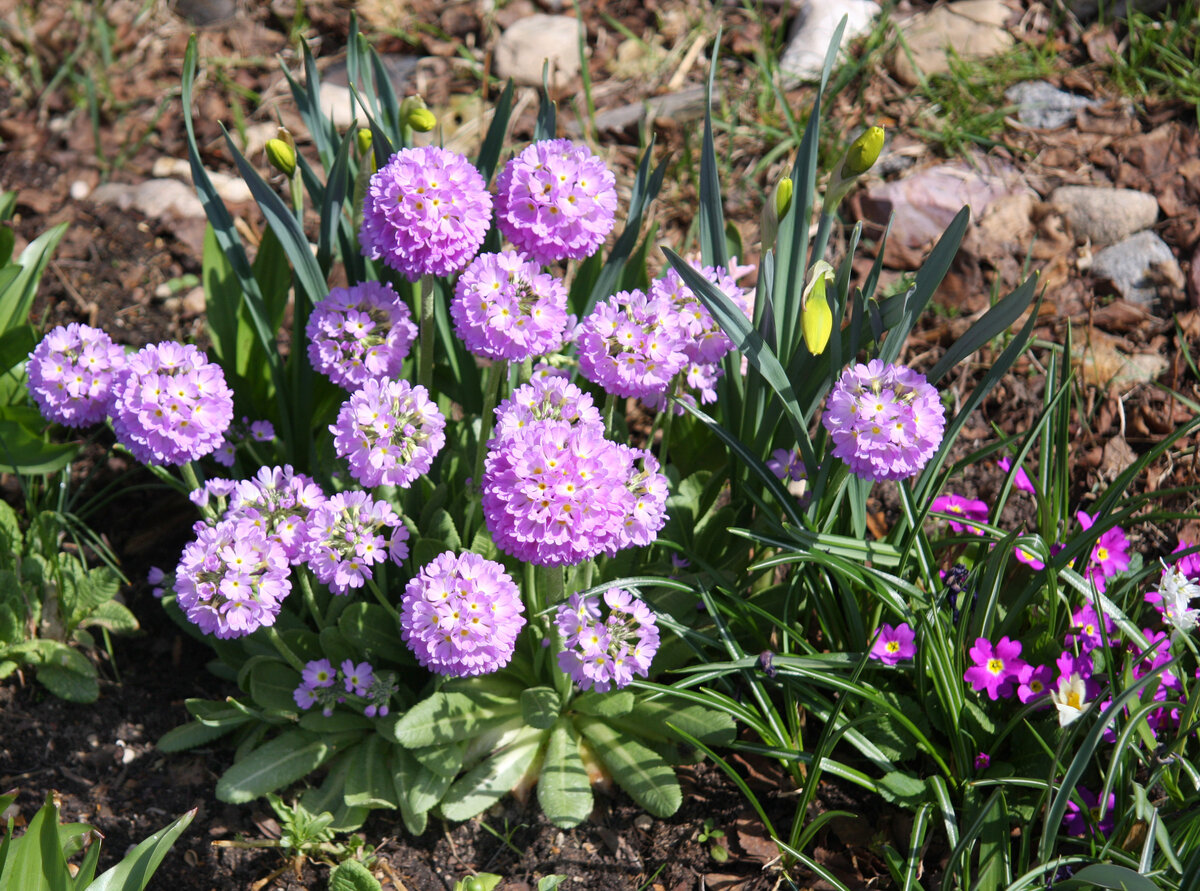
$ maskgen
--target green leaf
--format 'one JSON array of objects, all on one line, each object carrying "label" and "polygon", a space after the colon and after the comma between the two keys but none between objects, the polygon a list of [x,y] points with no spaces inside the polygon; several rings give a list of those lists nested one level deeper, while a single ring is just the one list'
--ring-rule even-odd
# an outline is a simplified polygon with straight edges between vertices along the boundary
[{"label": "green leaf", "polygon": [[136,618],[132,612],[122,604],[114,600],[110,600],[96,606],[81,620],[80,627],[101,627],[115,633],[132,633],[140,627]]},{"label": "green leaf", "polygon": [[68,228],[68,224],[64,222],[48,230],[27,245],[18,259],[21,269],[17,276],[9,282],[0,294],[0,332],[6,332],[15,327],[26,323],[41,279],[54,251]]},{"label": "green leaf", "polygon": [[249,687],[251,696],[257,705],[268,710],[297,711],[297,706],[293,695],[301,680],[301,675],[286,663],[273,661],[262,661],[254,665],[250,670]]},{"label": "green leaf", "polygon": [[587,771],[580,756],[578,735],[570,721],[564,717],[556,722],[550,734],[537,786],[539,804],[549,821],[560,828],[569,828],[577,825],[587,818],[593,808],[593,799]]},{"label": "green leaf", "polygon": [[392,661],[407,661],[396,657],[398,653],[409,653],[400,636],[395,620],[381,605],[361,602],[348,606],[338,619],[338,628],[346,638],[352,641],[363,650],[368,658],[374,661],[374,657],[384,657]]},{"label": "green leaf", "polygon": [[593,747],[617,783],[642,807],[655,816],[666,817],[678,810],[682,800],[681,791],[673,770],[659,755],[641,743],[620,733],[612,727],[597,718],[577,717],[576,725]]},{"label": "green leaf", "polygon": [[25,427],[11,419],[0,419],[0,471],[29,475],[35,475],[55,473],[70,464],[80,448],[75,443],[48,443],[41,437],[33,434]]},{"label": "green leaf", "polygon": [[58,810],[51,795],[47,795],[46,801],[30,821],[23,836],[9,843],[0,876],[0,886],[9,891],[69,891],[70,879],[58,835]]},{"label": "green leaf", "polygon": [[72,660],[73,664],[68,667],[56,664],[44,665],[37,670],[37,679],[52,693],[62,699],[73,702],[88,703],[96,701],[99,695],[98,684],[95,669],[82,655],[70,650],[79,660]]},{"label": "green leaf", "polygon": [[914,808],[927,798],[925,782],[911,773],[900,771],[892,771],[885,774],[879,782],[879,789],[885,800],[910,808]]},{"label": "green leaf", "polygon": [[466,820],[482,812],[509,792],[532,766],[547,732],[529,728],[523,728],[517,731],[512,742],[470,770],[450,786],[442,800],[441,809],[444,818],[452,820]]},{"label": "green leaf", "polygon": [[591,691],[582,693],[574,698],[571,703],[571,708],[578,713],[600,717],[619,717],[628,714],[633,708],[635,701],[635,697],[632,691],[623,690],[614,692],[602,693]]},{"label": "green leaf", "polygon": [[333,759],[321,787],[307,789],[300,797],[299,804],[311,814],[330,814],[332,818],[327,827],[336,832],[352,832],[361,827],[370,812],[365,808],[351,808],[346,805],[344,799],[344,787],[351,760],[355,754],[355,748],[350,748],[341,755]]},{"label": "green leaf", "polygon": [[486,730],[500,725],[521,713],[521,704],[517,699],[481,690],[469,693],[464,692],[438,692],[412,707],[395,725],[394,732],[396,740],[408,748],[418,748],[444,744],[470,738]]},{"label": "green leaf", "polygon": [[[216,726],[211,726],[195,722],[189,723],[173,728],[162,735],[155,744],[158,750],[164,752],[178,752],[204,745],[217,739],[232,731],[236,725]],[[242,716],[245,722],[250,719]]]},{"label": "green leaf", "polygon": [[207,726],[232,728],[252,719],[245,711],[233,705],[228,701],[213,701],[196,698],[185,699],[185,707],[192,716],[199,722]]},{"label": "green leaf", "polygon": [[351,859],[344,861],[334,868],[330,875],[329,882],[329,891],[381,891],[382,885],[372,874],[368,868],[359,861]]},{"label": "green leaf", "polygon": [[558,693],[552,688],[543,686],[529,688],[521,692],[520,702],[523,719],[528,725],[540,729],[547,729],[554,725],[561,711],[561,705]]},{"label": "green leaf", "polygon": [[244,803],[281,788],[302,778],[322,764],[332,753],[331,747],[323,740],[300,729],[286,732],[256,749],[227,770],[218,781],[216,792],[218,799],[230,803]]},{"label": "green leaf", "polygon": [[371,734],[355,750],[355,757],[349,759],[350,765],[345,784],[345,803],[352,807],[381,808],[398,808],[398,802],[388,756],[392,746],[378,734]]},{"label": "green leaf", "polygon": [[[0,335],[0,372],[6,372],[17,368],[37,346],[38,336],[32,325],[24,324],[16,327]],[[11,231],[6,228],[0,227],[0,235]],[[0,294],[4,290],[0,285]]]},{"label": "green leaf", "polygon": [[104,873],[88,886],[87,891],[143,891],[167,853],[184,830],[189,826],[196,814],[194,808],[140,843],[116,866]]},{"label": "green leaf", "polygon": [[333,714],[327,717],[319,710],[309,710],[302,715],[298,725],[303,729],[317,733],[345,733],[353,731],[370,730],[374,727],[374,722],[363,715],[357,713],[340,710],[335,710]]},{"label": "green leaf", "polygon": [[1156,891],[1159,887],[1154,881],[1126,867],[1109,863],[1100,863],[1087,866],[1075,873],[1074,876],[1055,887],[1066,889],[1098,887],[1115,891]]},{"label": "green leaf", "polygon": [[391,762],[394,784],[402,817],[408,830],[417,835],[423,834],[426,824],[428,811],[439,803],[453,780],[453,775],[442,775],[423,768],[410,751],[397,747],[391,747]]},{"label": "green leaf", "polygon": [[408,750],[414,759],[429,773],[449,779],[453,779],[463,767],[468,741],[463,740],[453,743],[412,749]]}]

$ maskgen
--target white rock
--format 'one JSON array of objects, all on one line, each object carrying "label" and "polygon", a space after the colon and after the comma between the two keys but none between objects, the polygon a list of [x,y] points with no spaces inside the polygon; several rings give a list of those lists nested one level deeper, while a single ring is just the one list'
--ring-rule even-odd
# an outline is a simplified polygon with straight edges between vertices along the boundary
[{"label": "white rock", "polygon": [[70,195],[73,200],[80,201],[86,199],[92,190],[86,181],[80,179],[72,182],[70,189]]},{"label": "white rock", "polygon": [[574,16],[559,16],[536,14],[518,20],[507,28],[496,43],[494,57],[497,75],[503,79],[511,77],[518,85],[541,86],[543,64],[547,59],[550,63],[550,84],[555,87],[564,87],[580,72],[581,61],[579,51],[579,24]]},{"label": "white rock", "polygon": [[366,119],[358,117],[361,111],[352,97],[351,92],[347,86],[322,81],[320,86],[319,97],[321,109],[330,117],[339,131],[343,131],[351,127],[366,126]]},{"label": "white rock", "polygon": [[1182,289],[1184,281],[1183,275],[1169,247],[1152,231],[1143,231],[1096,253],[1091,265],[1091,271],[1094,276],[1108,280],[1124,300],[1144,305],[1152,303],[1157,296],[1159,283]]},{"label": "white rock", "polygon": [[[210,181],[222,200],[227,203],[249,202],[253,199],[248,185],[239,177],[216,171],[207,171]],[[155,160],[152,170],[153,176],[157,178],[173,177],[189,184],[193,183],[190,164],[186,159],[161,157]],[[264,176],[274,171],[262,170]]]},{"label": "white rock", "polygon": [[881,6],[874,0],[805,0],[792,23],[788,45],[779,63],[781,71],[786,78],[799,82],[819,80],[827,51],[839,23],[844,16],[848,19],[842,37],[843,48],[850,39],[868,31]]},{"label": "white rock", "polygon": [[950,72],[948,50],[952,49],[961,59],[980,59],[1000,54],[1013,47],[1014,39],[1005,26],[1012,11],[1002,0],[959,0],[912,17],[900,23],[899,27],[912,56],[912,62],[902,46],[898,46],[892,58],[892,68],[898,79],[910,86],[919,83],[918,70],[926,76]]},{"label": "white rock", "polygon": [[112,204],[123,210],[133,209],[150,218],[176,217],[183,218],[205,218],[205,213],[202,204],[189,185],[172,178],[156,178],[134,185],[118,183],[108,183],[98,186],[91,195],[91,200],[103,204]]},{"label": "white rock", "polygon": [[1095,245],[1102,246],[1115,244],[1133,234],[1148,228],[1156,222],[1159,209],[1157,200],[1153,195],[1136,190],[1107,187],[1077,186],[1061,186],[1050,195],[1050,204],[1063,215],[1078,241],[1089,240]]}]

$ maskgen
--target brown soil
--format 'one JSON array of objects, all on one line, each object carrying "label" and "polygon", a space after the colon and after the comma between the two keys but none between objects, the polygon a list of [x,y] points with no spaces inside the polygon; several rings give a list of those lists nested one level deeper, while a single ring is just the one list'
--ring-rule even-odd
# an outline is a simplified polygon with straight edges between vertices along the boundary
[{"label": "brown soil", "polygon": [[[198,275],[202,224],[154,219],[71,198],[73,183],[137,182],[150,177],[156,158],[185,156],[177,91],[184,46],[192,27],[167,5],[118,0],[109,11],[117,63],[107,68],[89,52],[81,58],[105,74],[99,101],[100,143],[96,143],[80,84],[67,77],[49,92],[0,74],[0,189],[19,189],[18,246],[63,219],[72,224],[41,286],[34,317],[47,326],[74,320],[98,325],[133,347],[169,338],[203,341],[203,316],[166,290],[186,275]],[[155,752],[154,740],[185,720],[184,698],[220,696],[221,684],[202,668],[210,653],[174,628],[141,583],[126,596],[146,633],[114,642],[115,664],[101,653],[102,697],[92,706],[68,705],[21,678],[0,688],[0,788],[20,788],[21,816],[28,819],[50,789],[60,793],[66,818],[91,821],[106,834],[104,865],[191,806],[200,811],[151,886],[185,890],[325,887],[325,866],[288,864],[276,850],[212,845],[218,841],[277,838],[278,827],[266,806],[235,807],[215,801],[212,788],[231,756],[222,748],[169,756]],[[453,880],[475,871],[501,872],[512,890],[535,887],[538,876],[559,872],[592,889],[763,889],[777,886],[773,849],[736,788],[706,763],[684,772],[685,804],[671,820],[649,820],[621,794],[601,795],[591,821],[565,833],[545,823],[535,805],[508,800],[478,822],[432,827],[420,838],[407,837],[397,822],[377,815],[361,831],[378,856],[377,874],[387,887],[416,891],[452,887]],[[1165,221],[1158,229],[1188,271],[1200,234],[1198,180],[1175,172],[1200,146],[1195,117],[1152,103],[1131,114],[1100,116],[1093,130],[1011,134],[1010,143],[1031,153],[995,152],[1022,167],[1040,184],[1102,180],[1158,194]],[[1125,354],[1151,351],[1169,359],[1159,382],[1197,402],[1200,388],[1184,357],[1200,342],[1196,287],[1166,288],[1151,313],[1105,296],[1102,288],[1055,258],[1064,250],[1047,216],[1034,259],[1051,289],[1036,336],[1059,341],[1068,322]],[[231,169],[218,146],[218,122],[235,120],[234,104],[244,104],[251,121],[274,119],[239,97],[279,98],[277,52],[295,69],[296,53],[287,40],[295,3],[236,4],[236,19],[200,29],[202,59],[226,59],[208,66],[196,121],[209,169]],[[477,3],[356,3],[365,25],[386,20],[393,29],[377,47],[424,57],[421,80],[431,105],[478,89],[478,80],[454,61],[459,46],[488,46],[498,28],[535,9],[529,0],[517,0],[486,16]],[[1185,404],[1147,381],[1122,387],[1086,387],[1074,439],[1078,449],[1074,494],[1083,498],[1191,415]],[[681,0],[605,1],[585,5],[598,110],[659,90],[680,69],[684,86],[703,82],[705,61],[637,80],[611,73],[622,38],[601,12],[648,40],[680,45],[700,16]],[[1015,284],[1026,246],[967,245],[937,300],[944,312],[930,315],[910,343],[909,361],[927,368],[961,332],[994,281],[1003,292]],[[836,823],[818,835],[815,858],[853,887],[888,886],[880,844],[907,849],[909,828],[903,816],[828,783],[819,804],[862,814],[860,824]],[[194,518],[189,504],[158,491],[127,494],[91,520],[111,540],[130,578],[141,579],[150,565],[173,566]],[[994,426],[1007,433],[1027,428],[1041,401],[1039,355],[1036,350],[1005,379],[961,438],[966,452],[990,440]],[[766,33],[746,14],[727,4],[721,75],[727,96],[750,95],[755,48],[785,27],[780,5],[766,5]],[[919,112],[908,93],[881,74],[836,98],[832,113],[845,133],[864,122],[884,119],[900,134]],[[743,176],[729,187],[727,213],[752,244],[762,195],[780,169],[744,176],[762,146],[736,130],[722,146]],[[40,2],[26,44],[50,78],[75,47],[67,0]],[[686,162],[678,161],[655,211],[663,242],[679,246],[691,226],[696,190]],[[311,0],[301,6],[318,59],[334,59],[347,41],[350,2]],[[1068,86],[1113,102],[1085,49],[1103,38],[1061,32]],[[773,819],[786,826],[794,804],[773,766],[738,762]],[[1140,489],[1198,485],[1195,449],[1184,461],[1169,453],[1137,484]],[[660,120],[653,128],[662,148],[685,160],[699,152],[693,124]],[[636,158],[636,131],[607,135],[611,161],[629,178]],[[1182,529],[1137,528],[1133,540],[1148,555],[1170,550]],[[732,857],[720,864],[696,838],[706,820],[725,833]],[[999,486],[996,472],[978,468],[962,485],[968,495],[987,498]],[[1015,4],[1030,13],[1020,19],[1031,39],[1048,26],[1039,3]],[[952,386],[964,390],[992,357],[984,350]],[[913,265],[913,256],[888,256],[892,276]],[[579,82],[563,88],[559,115],[565,118]],[[872,527],[887,528],[889,504],[877,503]],[[793,109],[809,104],[809,90],[788,93]],[[526,110],[515,132],[529,134],[532,110]],[[103,471],[110,475],[129,469],[114,458]],[[798,887],[826,887],[801,872]],[[1172,507],[1195,510],[1185,497]]]}]

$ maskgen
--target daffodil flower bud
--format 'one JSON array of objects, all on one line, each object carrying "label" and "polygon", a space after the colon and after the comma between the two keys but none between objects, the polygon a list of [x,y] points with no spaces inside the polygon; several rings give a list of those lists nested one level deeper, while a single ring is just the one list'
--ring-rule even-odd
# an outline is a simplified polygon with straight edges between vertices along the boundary
[{"label": "daffodil flower bud", "polygon": [[826,348],[833,326],[833,319],[826,293],[827,283],[834,278],[834,271],[828,262],[821,260],[815,263],[812,269],[812,278],[806,286],[801,299],[801,329],[806,346],[813,355],[821,355]]},{"label": "daffodil flower bud", "polygon": [[824,208],[827,213],[838,205],[853,186],[854,182],[874,165],[880,155],[884,142],[884,131],[882,127],[872,126],[857,137],[846,151],[829,185],[824,202]]},{"label": "daffodil flower bud", "polygon": [[[275,169],[289,177],[295,173],[296,167],[296,154],[294,146],[289,139],[282,138],[277,136],[268,140],[265,146],[265,150],[268,161]],[[280,133],[287,133],[281,129]]]},{"label": "daffodil flower bud", "polygon": [[760,228],[763,252],[769,250],[774,246],[777,236],[779,220],[785,215],[790,208],[794,187],[790,177],[783,176],[776,184],[772,198],[765,202],[761,213]]},{"label": "daffodil flower bud", "polygon": [[417,132],[429,132],[437,125],[437,118],[427,107],[423,99],[419,96],[410,96],[401,103],[400,116],[406,126]]}]

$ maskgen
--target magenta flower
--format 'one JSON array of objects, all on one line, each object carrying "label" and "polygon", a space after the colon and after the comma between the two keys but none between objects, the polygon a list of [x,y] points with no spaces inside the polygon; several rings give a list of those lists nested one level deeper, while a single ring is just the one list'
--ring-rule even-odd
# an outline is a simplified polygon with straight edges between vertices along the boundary
[{"label": "magenta flower", "polygon": [[555,622],[562,640],[563,648],[558,655],[559,666],[584,690],[594,689],[600,692],[626,687],[636,676],[646,677],[660,642],[655,615],[642,601],[620,587],[604,592],[604,602],[608,609],[608,617],[602,621],[598,597],[575,594],[557,608]]},{"label": "magenta flower", "polygon": [[497,197],[496,204],[498,228],[510,242],[542,264],[564,259],[585,259],[597,250],[613,227],[617,202],[614,177],[603,162],[586,147],[566,139],[552,139],[531,144],[506,164],[496,180]]},{"label": "magenta flower", "polygon": [[310,515],[306,529],[307,540],[303,546],[303,558],[318,580],[327,585],[334,594],[345,595],[353,588],[361,587],[371,575],[373,566],[389,558],[399,566],[408,556],[408,531],[396,513],[386,502],[373,500],[363,491],[348,491],[336,494],[318,506]]},{"label": "magenta flower", "polygon": [[567,324],[567,291],[561,280],[544,273],[538,265],[515,251],[479,255],[459,277],[450,309],[457,334],[473,354],[494,360],[520,361],[553,352],[561,346]]},{"label": "magenta flower", "polygon": [[445,420],[423,385],[414,386],[405,381],[371,379],[352,394],[340,408],[336,424],[329,426],[337,455],[348,460],[351,475],[366,488],[386,484],[407,488],[431,468],[433,460],[445,444]]},{"label": "magenta flower", "polygon": [[423,666],[439,674],[454,676],[473,676],[492,672],[506,665],[513,656],[517,635],[525,624],[524,609],[517,587],[500,564],[469,552],[456,557],[452,552],[445,552],[432,560],[408,584],[402,599],[400,620],[401,636]]},{"label": "magenta flower", "polygon": [[603,302],[598,303],[575,331],[580,373],[614,395],[647,399],[666,394],[674,379],[688,364],[686,332],[670,300],[663,297],[648,297],[640,291],[620,291]]},{"label": "magenta flower", "polygon": [[343,389],[353,391],[371,378],[394,378],[400,376],[403,364],[418,333],[409,309],[391,285],[382,282],[366,281],[346,288],[336,288],[314,305],[305,329],[308,340],[308,356],[313,367]]},{"label": "magenta flower", "polygon": [[911,659],[916,654],[915,634],[912,628],[905,622],[895,627],[888,624],[881,624],[869,654],[871,658],[877,659],[887,665],[892,666],[904,659]]},{"label": "magenta flower", "polygon": [[[1102,534],[1094,545],[1084,574],[1102,593],[1106,588],[1106,580],[1119,572],[1125,571],[1129,567],[1128,539],[1121,527],[1113,527]],[[1094,517],[1081,510],[1075,514],[1084,532],[1088,530],[1095,524]]]},{"label": "magenta flower", "polygon": [[[678,273],[672,268],[651,284],[649,295],[651,300],[665,300],[677,314],[684,336],[683,350],[692,363],[718,363],[734,345],[713,318],[711,314],[695,294],[682,280]],[[741,289],[724,267],[704,267],[696,270],[719,289],[750,319],[753,312],[753,290]]]},{"label": "magenta flower", "polygon": [[1101,835],[1106,836],[1112,832],[1114,825],[1115,793],[1110,793],[1105,806],[1105,817],[1101,820],[1099,795],[1079,785],[1075,792],[1083,803],[1084,810],[1073,800],[1068,800],[1062,826],[1069,836],[1084,837],[1098,830]]},{"label": "magenta flower", "polygon": [[[931,505],[931,510],[939,512],[951,514],[964,519],[979,522],[987,522],[989,509],[986,503],[980,500],[970,499],[954,493],[949,493],[935,498]],[[975,525],[966,524],[950,519],[949,524],[950,529],[956,532],[969,532],[973,534],[982,535],[984,530]]]},{"label": "magenta flower", "polygon": [[82,427],[101,422],[109,412],[112,403],[114,381],[126,362],[124,350],[113,342],[104,331],[85,325],[73,323],[51,329],[29,356],[26,366],[29,392],[45,419],[71,427]]},{"label": "magenta flower", "polygon": [[976,770],[983,770],[990,766],[990,754],[983,752],[976,753],[974,760],[974,766]]},{"label": "magenta flower", "polygon": [[971,684],[975,692],[986,692],[991,700],[1012,696],[1014,684],[1018,679],[1023,666],[1027,664],[1019,658],[1022,648],[1021,643],[1005,636],[994,645],[984,638],[977,638],[974,646],[970,648],[969,655],[974,663],[964,674],[964,680]]},{"label": "magenta flower", "polygon": [[[1129,650],[1136,653],[1132,669],[1133,680],[1139,680],[1155,669],[1172,662],[1174,658],[1171,652],[1171,641],[1166,631],[1154,632],[1149,629],[1143,629],[1143,634],[1149,646],[1145,651],[1136,651],[1132,643]],[[1181,690],[1181,681],[1176,673],[1168,669],[1159,674],[1160,683],[1164,688]]]},{"label": "magenta flower", "polygon": [[1020,545],[1016,545],[1013,549],[1014,555],[1018,561],[1025,564],[1038,571],[1045,569],[1045,562],[1040,559],[1033,551],[1028,550]]},{"label": "magenta flower", "polygon": [[[1071,631],[1065,636],[1065,641],[1068,646],[1078,645],[1082,653],[1087,653],[1103,644],[1100,618],[1091,604],[1086,604],[1072,613]],[[1103,633],[1111,637],[1115,631],[1115,624],[1105,615]]]},{"label": "magenta flower", "polygon": [[497,406],[492,440],[488,442],[489,448],[497,448],[500,441],[532,423],[547,420],[563,421],[575,426],[592,426],[602,434],[604,429],[602,417],[591,396],[564,378],[556,376],[535,376],[528,383],[518,388]]},{"label": "magenta flower", "polygon": [[195,525],[196,539],[185,547],[175,574],[177,602],[187,618],[207,634],[223,639],[245,636],[264,626],[273,625],[284,600],[290,592],[288,560],[281,546],[266,535],[263,529],[246,519],[234,516],[213,525],[200,522]]},{"label": "magenta flower", "polygon": [[1017,678],[1018,682],[1017,697],[1023,705],[1048,694],[1053,672],[1052,667],[1048,665],[1034,666],[1024,662],[1019,671]]},{"label": "magenta flower", "polygon": [[491,225],[492,200],[482,175],[464,156],[442,148],[430,146],[402,149],[370,178],[364,204],[360,241],[365,257],[383,262],[413,282],[425,275],[449,276],[463,269],[478,252]]},{"label": "magenta flower", "polygon": [[233,395],[219,366],[209,362],[195,346],[168,341],[146,347],[129,357],[113,384],[112,425],[118,440],[142,463],[181,465],[209,454],[220,446],[233,417]]},{"label": "magenta flower", "polygon": [[822,421],[834,444],[833,454],[848,464],[851,471],[862,478],[875,481],[904,479],[918,473],[938,449],[944,432],[945,414],[936,389],[927,383],[924,376],[904,366],[887,365],[876,359],[865,365],[847,366],[830,394]]},{"label": "magenta flower", "polygon": [[[1014,488],[1020,491],[1036,494],[1036,489],[1031,479],[1023,467],[1018,467],[1014,480]],[[999,458],[997,463],[1000,470],[1005,473],[1009,473],[1012,467],[1012,462],[1008,457]]]}]

